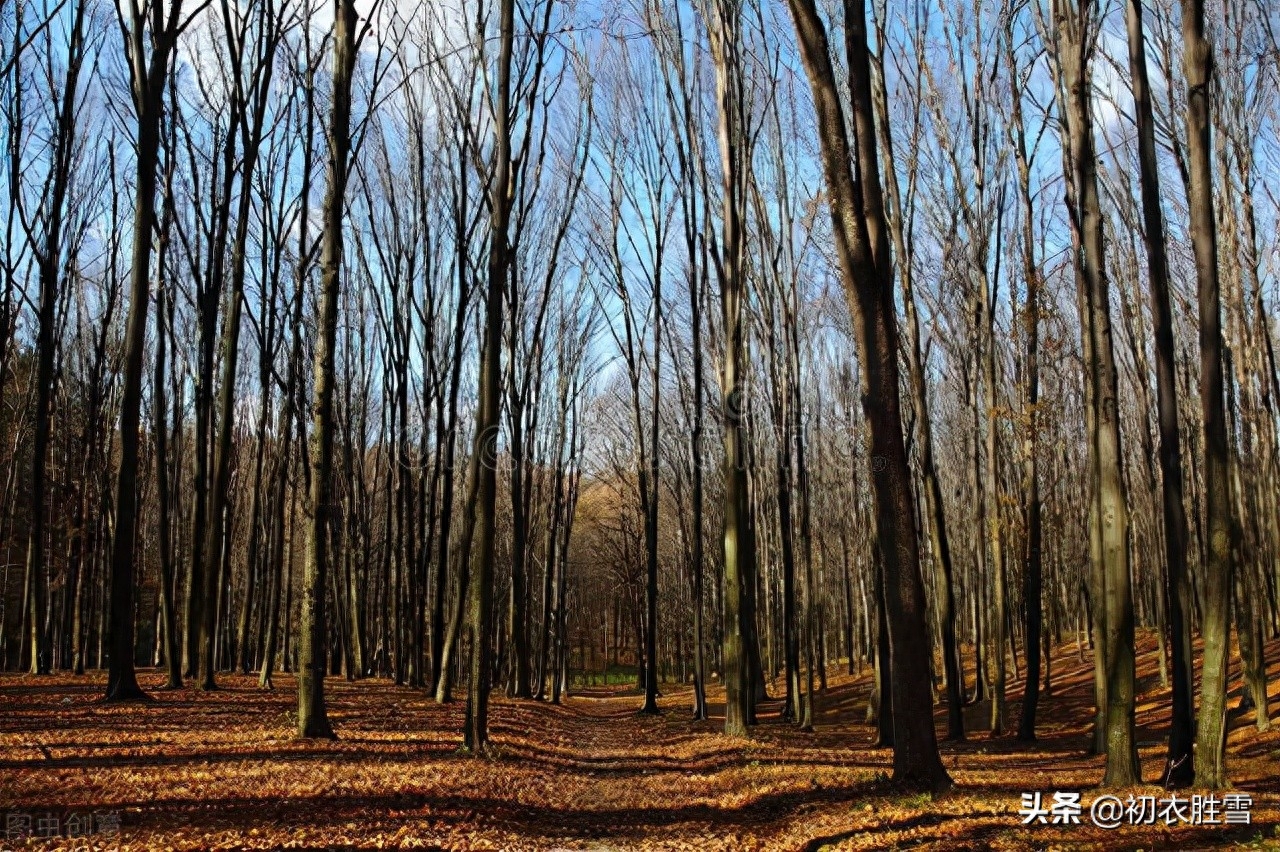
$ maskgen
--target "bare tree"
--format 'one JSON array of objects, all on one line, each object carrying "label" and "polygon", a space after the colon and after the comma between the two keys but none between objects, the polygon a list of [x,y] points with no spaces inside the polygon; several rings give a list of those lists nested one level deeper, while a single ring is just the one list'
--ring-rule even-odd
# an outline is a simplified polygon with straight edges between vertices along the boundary
[{"label": "bare tree", "polygon": [[722,232],[717,252],[712,255],[721,293],[724,352],[720,377],[724,423],[724,546],[724,616],[723,659],[726,694],[725,734],[746,737],[748,725],[754,723],[755,688],[749,648],[754,628],[750,621],[750,590],[755,584],[755,544],[749,506],[746,419],[748,385],[745,380],[745,305],[748,290],[745,269],[745,222],[748,150],[746,129],[747,115],[742,76],[742,0],[719,0],[709,29],[716,80],[716,98],[719,118],[718,137],[723,185]]},{"label": "bare tree", "polygon": [[1022,229],[1021,248],[1025,294],[1023,313],[1025,341],[1023,483],[1026,531],[1024,558],[1025,653],[1027,669],[1017,738],[1027,741],[1035,740],[1036,718],[1040,695],[1041,651],[1043,624],[1043,530],[1039,450],[1041,425],[1040,402],[1040,337],[1043,306],[1043,274],[1037,263],[1030,162],[1035,150],[1029,150],[1023,111],[1024,93],[1029,73],[1019,66],[1014,39],[1015,19],[1011,15],[1002,34],[1002,45],[1010,87],[1009,135],[1018,177],[1018,199]]},{"label": "bare tree", "polygon": [[[934,443],[915,290],[915,245],[906,234],[913,216],[924,100],[918,91],[914,100],[907,155],[908,183],[905,204],[893,168],[897,161],[888,106],[884,60],[886,49],[876,53],[872,83],[878,135],[886,166],[884,185],[888,216],[887,221],[897,262],[896,267],[901,284],[908,340],[906,350],[911,398],[925,507],[924,517],[932,555],[938,570],[936,581],[937,611],[942,633],[942,650],[947,693],[948,739],[961,740],[965,738],[963,715],[964,684],[957,642],[952,557],[941,483],[934,452]],[[887,9],[882,1],[875,12],[877,41],[887,47]],[[915,61],[923,65],[923,33],[917,31]]]},{"label": "bare tree", "polygon": [[329,526],[334,516],[333,487],[335,360],[346,193],[350,166],[351,140],[352,81],[360,42],[368,31],[368,22],[360,32],[354,0],[335,0],[332,102],[328,133],[327,185],[322,210],[323,228],[320,255],[320,298],[314,368],[313,429],[310,448],[311,478],[306,510],[308,517],[307,546],[298,647],[298,736],[335,739],[326,711],[323,680],[327,669],[327,594]]},{"label": "bare tree", "polygon": [[1053,46],[1063,123],[1064,159],[1070,168],[1068,205],[1076,260],[1076,276],[1080,292],[1082,348],[1086,355],[1085,378],[1092,415],[1088,430],[1092,498],[1101,580],[1093,592],[1093,618],[1102,625],[1103,644],[1096,651],[1095,669],[1105,673],[1105,745],[1107,764],[1104,783],[1109,786],[1129,786],[1141,780],[1134,729],[1134,618],[1130,584],[1128,508],[1123,479],[1118,411],[1118,382],[1112,343],[1108,282],[1104,265],[1103,222],[1099,195],[1090,98],[1090,61],[1096,44],[1098,17],[1093,1],[1055,0]]},{"label": "bare tree", "polygon": [[137,684],[134,666],[134,627],[135,539],[137,523],[138,446],[142,379],[151,273],[152,233],[158,221],[155,200],[165,86],[176,41],[189,19],[182,18],[182,0],[174,0],[166,10],[162,3],[133,0],[117,10],[130,72],[132,103],[137,120],[135,201],[129,309],[126,325],[120,424],[120,445],[115,501],[116,514],[111,554],[111,652],[106,697],[109,701],[141,700],[146,696]]},{"label": "bare tree", "polygon": [[857,340],[864,413],[868,426],[868,443],[873,466],[877,537],[884,566],[883,583],[893,681],[894,777],[898,782],[938,793],[950,787],[951,781],[939,758],[931,711],[928,648],[917,640],[925,631],[924,595],[915,527],[916,513],[900,413],[897,331],[894,313],[892,268],[880,179],[871,90],[865,2],[855,0],[846,4],[843,22],[857,157],[851,155],[843,104],[831,59],[825,26],[812,0],[788,0],[817,111],[822,165],[839,264]]},{"label": "bare tree", "polygon": [[471,649],[470,676],[464,728],[464,746],[478,756],[485,752],[488,740],[488,703],[491,686],[490,660],[492,652],[490,626],[492,621],[496,524],[496,470],[501,401],[501,351],[504,301],[510,268],[509,227],[515,187],[512,182],[511,91],[514,26],[514,0],[499,0],[498,51],[495,61],[495,78],[492,102],[494,145],[489,189],[489,245],[477,421],[472,453],[476,485],[475,524],[479,541],[471,556],[468,626]]},{"label": "bare tree", "polygon": [[1202,0],[1189,0],[1182,5],[1183,69],[1187,84],[1186,113],[1190,233],[1195,262],[1199,316],[1201,408],[1205,445],[1204,472],[1206,537],[1207,541],[1201,631],[1204,642],[1201,681],[1201,697],[1195,744],[1195,781],[1214,790],[1227,784],[1225,768],[1226,712],[1225,703],[1228,662],[1234,536],[1239,535],[1232,518],[1225,395],[1219,269],[1210,144],[1211,85],[1213,70],[1212,48],[1205,35],[1205,5]]},{"label": "bare tree", "polygon": [[27,561],[30,594],[29,611],[30,673],[47,674],[51,668],[50,609],[48,602],[48,566],[45,561],[46,517],[46,470],[54,403],[57,308],[68,270],[76,265],[65,260],[64,228],[76,153],[80,97],[80,78],[86,51],[86,17],[88,12],[85,0],[79,0],[72,6],[63,78],[51,87],[53,152],[36,222],[30,222],[24,209],[18,207],[39,272],[37,351],[30,500],[33,510],[28,536]]},{"label": "bare tree", "polygon": [[1149,85],[1141,0],[1130,0],[1125,7],[1130,70],[1138,138],[1144,237],[1146,242],[1149,283],[1155,331],[1158,424],[1165,553],[1165,603],[1172,650],[1172,718],[1163,783],[1173,787],[1188,787],[1194,778],[1192,751],[1193,707],[1190,626],[1187,616],[1190,595],[1187,567],[1188,530],[1184,506],[1182,459],[1179,433],[1173,322],[1165,234],[1155,142],[1155,125]]}]

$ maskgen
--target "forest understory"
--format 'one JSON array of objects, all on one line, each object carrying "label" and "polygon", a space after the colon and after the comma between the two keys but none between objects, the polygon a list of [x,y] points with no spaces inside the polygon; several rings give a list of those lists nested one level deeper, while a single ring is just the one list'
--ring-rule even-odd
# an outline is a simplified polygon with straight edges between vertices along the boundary
[{"label": "forest understory", "polygon": [[[765,701],[750,739],[723,736],[723,690],[712,684],[709,720],[690,722],[691,690],[664,683],[660,716],[637,715],[638,695],[631,687],[590,687],[574,690],[560,706],[493,696],[489,758],[476,760],[459,752],[463,702],[440,706],[425,692],[374,679],[351,683],[331,677],[326,689],[337,741],[295,739],[296,681],[277,675],[275,691],[259,691],[255,678],[225,675],[218,691],[162,691],[163,672],[139,672],[153,704],[112,705],[101,702],[104,674],[0,675],[0,812],[115,810],[122,816],[119,837],[94,847],[126,850],[315,848],[816,850],[821,849],[1125,849],[1280,848],[1280,725],[1259,734],[1251,710],[1241,711],[1238,671],[1231,678],[1228,753],[1232,791],[1253,797],[1249,826],[1153,825],[1106,831],[1091,824],[1088,810],[1105,758],[1087,756],[1093,709],[1091,654],[1070,643],[1053,650],[1051,691],[1041,697],[1042,724],[1035,744],[978,733],[940,748],[955,789],[939,799],[896,791],[885,781],[892,750],[874,748],[875,726],[865,722],[872,670],[851,677],[843,665],[830,669],[827,692],[816,697],[814,732],[805,733],[779,719],[781,701]],[[1111,793],[1168,797],[1158,785],[1168,732],[1169,688],[1161,688],[1154,637],[1139,637],[1136,729],[1145,786]],[[1086,807],[1080,825],[1024,827],[1018,812],[1023,792],[1080,791]],[[1280,696],[1279,640],[1268,647],[1273,701]],[[990,709],[984,701],[966,708],[968,730],[979,730]],[[1010,682],[1010,708],[1016,713],[1022,682]],[[939,731],[945,731],[945,705],[934,708]]]}]

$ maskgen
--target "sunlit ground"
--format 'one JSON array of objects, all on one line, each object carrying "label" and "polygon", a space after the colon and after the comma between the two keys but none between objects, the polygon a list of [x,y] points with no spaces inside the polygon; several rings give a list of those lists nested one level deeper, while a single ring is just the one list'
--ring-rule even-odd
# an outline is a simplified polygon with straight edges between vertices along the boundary
[{"label": "sunlit ground", "polygon": [[[637,716],[638,697],[618,688],[581,691],[559,707],[494,697],[491,720],[494,754],[477,759],[458,753],[463,705],[437,706],[425,693],[378,680],[326,683],[337,742],[294,740],[294,680],[277,675],[275,692],[258,691],[255,679],[224,675],[217,693],[159,691],[162,676],[149,670],[141,675],[156,703],[107,707],[99,702],[105,677],[0,675],[0,814],[49,814],[64,821],[60,840],[28,841],[32,848],[67,848],[65,820],[81,812],[119,813],[119,836],[91,835],[92,848],[151,849],[333,848],[562,849],[983,849],[1280,848],[1280,728],[1258,735],[1252,711],[1233,714],[1229,749],[1233,791],[1252,797],[1249,825],[1152,825],[1105,830],[1090,823],[1089,806],[1102,775],[1102,759],[1086,756],[1092,712],[1092,664],[1069,645],[1055,651],[1053,692],[1041,699],[1039,741],[1032,745],[986,735],[987,703],[966,708],[969,741],[941,748],[957,788],[941,800],[895,791],[886,781],[891,753],[870,747],[874,732],[865,721],[869,671],[856,678],[833,666],[827,692],[817,698],[816,732],[802,733],[778,719],[779,701],[767,702],[750,741],[722,736],[723,693],[712,689],[712,720],[691,723],[689,688],[665,684],[660,718]],[[1169,691],[1161,688],[1149,637],[1140,654],[1138,724],[1144,779],[1155,780],[1161,774]],[[1082,792],[1082,824],[1022,826],[1021,794],[1039,791],[1047,807],[1056,792]],[[1009,680],[1009,729],[1016,729],[1023,683]],[[1273,708],[1280,703],[1280,665],[1271,665]],[[1168,798],[1155,786],[1114,792]],[[945,708],[937,707],[938,730],[945,731]],[[1271,644],[1268,659],[1280,661],[1280,644]],[[1238,680],[1228,704],[1239,702]]]}]

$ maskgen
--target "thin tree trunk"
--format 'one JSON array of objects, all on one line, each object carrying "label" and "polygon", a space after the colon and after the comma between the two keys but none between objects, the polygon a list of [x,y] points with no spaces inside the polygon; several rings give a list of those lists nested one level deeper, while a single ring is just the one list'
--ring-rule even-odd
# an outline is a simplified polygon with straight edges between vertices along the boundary
[{"label": "thin tree trunk", "polygon": [[353,0],[336,0],[333,58],[333,90],[329,137],[328,183],[323,206],[324,231],[320,258],[321,278],[315,363],[311,485],[306,513],[308,517],[307,547],[298,643],[298,737],[335,739],[326,710],[323,690],[328,642],[326,603],[328,527],[333,518],[332,472],[333,468],[335,358],[346,189],[349,166],[352,76],[356,59],[358,20]]},{"label": "thin tree trunk", "polygon": [[1105,646],[1095,654],[1106,677],[1105,723],[1107,764],[1104,785],[1127,787],[1141,781],[1134,729],[1134,630],[1129,557],[1129,519],[1123,480],[1118,407],[1118,381],[1113,350],[1109,308],[1109,289],[1104,266],[1103,227],[1093,137],[1088,57],[1097,22],[1092,0],[1084,0],[1078,8],[1067,0],[1054,0],[1058,25],[1056,57],[1065,97],[1068,155],[1074,199],[1071,220],[1077,252],[1078,281],[1082,284],[1082,332],[1088,339],[1085,381],[1092,387],[1093,429],[1089,436],[1089,449],[1097,479],[1096,517],[1099,530],[1101,584],[1096,584],[1094,617],[1102,622]]},{"label": "thin tree trunk", "polygon": [[[1017,169],[1019,201],[1021,210],[1023,275],[1026,292],[1023,318],[1025,329],[1025,365],[1023,493],[1025,502],[1026,542],[1024,552],[1023,596],[1027,666],[1018,734],[1019,740],[1034,741],[1040,693],[1043,567],[1042,560],[1042,512],[1038,456],[1039,442],[1039,347],[1041,278],[1035,252],[1034,215],[1025,129],[1022,110],[1022,73],[1017,66],[1011,25],[1003,31],[1003,42],[1011,83],[1011,139]],[[1046,681],[1048,677],[1048,653],[1044,654]]]},{"label": "thin tree trunk", "polygon": [[[120,442],[115,501],[116,512],[111,551],[110,592],[110,624],[111,646],[106,701],[146,700],[137,682],[134,664],[135,643],[134,614],[135,573],[134,554],[137,520],[139,436],[142,378],[149,300],[152,235],[157,219],[155,204],[164,85],[168,76],[170,55],[181,27],[181,0],[174,0],[167,13],[158,6],[150,11],[149,34],[144,11],[131,0],[125,34],[138,130],[135,159],[137,169],[131,266],[130,301],[124,340],[123,377],[119,426]],[[143,43],[150,41],[149,57]]]},{"label": "thin tree trunk", "polygon": [[[451,538],[455,495],[454,476],[459,393],[469,291],[466,278],[466,234],[468,190],[466,158],[460,146],[458,184],[454,201],[454,218],[456,246],[457,287],[448,396],[448,420],[438,420],[438,426],[443,426],[443,451],[437,440],[437,452],[444,452],[442,489],[436,567],[432,596],[431,637],[431,659],[433,667],[433,690],[438,701],[442,701],[441,688],[447,683],[449,668],[446,657],[444,609],[452,543]],[[461,610],[459,606],[451,622],[450,633],[456,637]],[[460,582],[458,595],[465,596],[466,583]],[[473,521],[467,520],[464,525],[470,530]],[[467,511],[471,513],[472,507],[469,501]]]},{"label": "thin tree trunk", "polygon": [[496,470],[501,398],[501,356],[504,296],[509,272],[509,219],[513,193],[510,126],[511,74],[514,32],[514,0],[501,0],[499,12],[499,48],[496,73],[496,97],[493,109],[495,147],[491,191],[488,273],[485,307],[485,330],[483,338],[478,396],[479,407],[473,452],[477,498],[475,508],[478,545],[471,554],[468,625],[471,647],[470,677],[464,727],[464,747],[478,756],[486,751],[488,739],[487,714],[491,685],[492,621],[496,524]]},{"label": "thin tree trunk", "polygon": [[1213,64],[1212,47],[1205,37],[1204,0],[1187,0],[1182,4],[1183,69],[1187,84],[1187,153],[1189,170],[1188,199],[1191,239],[1195,262],[1199,315],[1201,406],[1205,443],[1204,476],[1206,535],[1206,552],[1201,633],[1203,641],[1200,708],[1194,750],[1195,780],[1198,785],[1216,790],[1227,785],[1225,754],[1227,720],[1226,699],[1230,637],[1230,602],[1232,583],[1232,525],[1229,486],[1229,463],[1223,370],[1220,292],[1210,144],[1211,85]]},{"label": "thin tree trunk", "polygon": [[157,323],[159,327],[156,341],[153,389],[153,409],[155,436],[155,449],[160,561],[160,591],[164,638],[164,656],[167,672],[166,690],[182,688],[181,666],[173,588],[174,576],[167,449],[168,428],[166,411],[165,390],[166,335],[164,325],[168,315],[166,302],[167,292],[164,258],[160,259],[161,273],[157,287]]},{"label": "thin tree trunk", "polygon": [[1165,610],[1172,651],[1172,716],[1165,768],[1161,783],[1170,788],[1188,787],[1194,780],[1192,748],[1194,722],[1190,625],[1187,619],[1189,596],[1187,562],[1188,532],[1184,505],[1182,459],[1179,438],[1178,407],[1169,276],[1155,143],[1153,110],[1148,80],[1141,0],[1127,0],[1126,17],[1130,68],[1137,127],[1144,231],[1155,340],[1159,441],[1166,576],[1163,586]]}]

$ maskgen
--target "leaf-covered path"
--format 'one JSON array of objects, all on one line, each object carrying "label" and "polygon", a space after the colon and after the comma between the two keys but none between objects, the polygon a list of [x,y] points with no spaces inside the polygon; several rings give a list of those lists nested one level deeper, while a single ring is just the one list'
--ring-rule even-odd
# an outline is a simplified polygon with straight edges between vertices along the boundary
[{"label": "leaf-covered path", "polygon": [[[86,810],[118,810],[122,815],[121,849],[378,848],[515,849],[874,849],[1189,848],[1243,844],[1280,849],[1280,733],[1256,734],[1251,711],[1236,715],[1231,740],[1231,774],[1237,790],[1253,796],[1252,825],[1100,830],[1089,824],[1087,806],[1081,825],[1023,828],[1017,812],[1022,792],[1082,791],[1087,804],[1101,775],[1101,760],[1084,755],[1091,709],[1091,670],[1068,645],[1054,658],[1054,690],[1042,704],[1041,740],[1033,746],[979,733],[942,749],[957,789],[939,801],[897,792],[883,781],[891,754],[871,747],[873,731],[865,722],[868,677],[833,676],[819,707],[815,733],[800,733],[777,719],[778,702],[768,702],[752,740],[730,740],[719,733],[720,719],[690,723],[688,690],[668,688],[660,717],[639,716],[636,695],[601,689],[579,692],[561,706],[496,699],[493,712],[494,753],[478,759],[458,753],[462,706],[437,706],[425,693],[379,681],[330,681],[331,714],[340,738],[330,743],[293,739],[294,682],[279,676],[275,692],[261,692],[250,678],[224,677],[217,693],[155,691],[152,705],[101,705],[101,677],[0,677],[0,811],[65,814]],[[1139,737],[1146,779],[1160,774],[1167,690],[1160,689],[1150,648],[1142,655]],[[981,731],[985,706],[969,707],[969,731]],[[1128,793],[1166,796],[1153,786]]]}]

